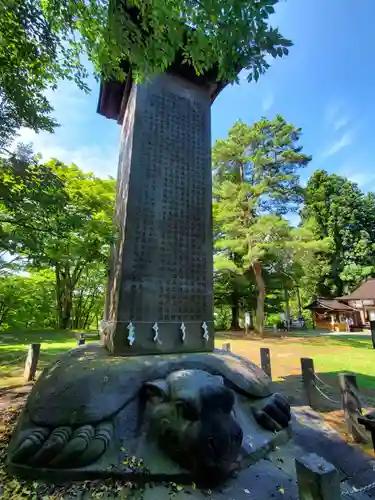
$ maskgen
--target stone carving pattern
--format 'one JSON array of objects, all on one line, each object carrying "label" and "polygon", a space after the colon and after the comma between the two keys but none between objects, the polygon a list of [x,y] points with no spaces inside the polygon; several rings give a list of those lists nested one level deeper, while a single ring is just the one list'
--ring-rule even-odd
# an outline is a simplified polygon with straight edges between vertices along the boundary
[{"label": "stone carving pattern", "polygon": [[[143,284],[139,276],[147,276],[148,268],[152,263],[154,249],[159,246],[158,279],[158,317],[153,321],[201,321],[211,306],[207,303],[206,290],[207,260],[203,246],[206,231],[204,214],[205,206],[207,167],[206,141],[202,135],[204,124],[204,111],[197,103],[163,89],[152,96],[151,102],[143,116],[143,125],[150,133],[145,141],[142,157],[146,171],[142,192],[139,193],[137,211],[143,222],[138,227],[136,240],[132,290],[132,319],[141,319],[148,315],[147,306],[147,298],[142,302],[142,292]],[[154,235],[158,230],[162,233],[158,243]],[[157,196],[162,203],[158,209]],[[160,187],[160,177],[164,182]],[[168,116],[168,120],[159,117]]]}]

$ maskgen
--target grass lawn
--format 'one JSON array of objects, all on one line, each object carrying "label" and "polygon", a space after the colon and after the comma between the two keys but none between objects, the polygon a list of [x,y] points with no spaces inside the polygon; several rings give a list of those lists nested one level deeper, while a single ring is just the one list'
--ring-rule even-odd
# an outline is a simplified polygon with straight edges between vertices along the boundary
[{"label": "grass lawn", "polygon": [[[357,335],[345,336],[313,336],[296,337],[296,333],[284,338],[244,339],[235,339],[225,334],[218,334],[215,346],[220,347],[224,341],[229,341],[232,345],[232,351],[248,358],[260,365],[260,347],[269,347],[271,352],[272,373],[275,380],[286,380],[292,378],[300,378],[300,357],[310,357],[314,359],[315,370],[322,379],[334,385],[339,372],[346,371],[357,373],[358,386],[362,389],[375,390],[375,352],[372,348],[371,338]],[[0,387],[21,384],[25,359],[29,344],[34,343],[41,343],[41,353],[37,369],[43,369],[57,355],[76,346],[76,338],[74,333],[65,331],[21,331],[0,333]],[[94,337],[85,341],[99,340]]]},{"label": "grass lawn", "polygon": [[[223,342],[230,341],[233,352],[248,358],[260,365],[260,347],[266,347],[270,348],[272,375],[278,390],[284,392],[289,398],[293,405],[306,404],[301,378],[300,357],[309,357],[313,359],[315,371],[319,377],[326,385],[318,381],[319,386],[331,400],[326,399],[320,395],[318,410],[327,423],[337,431],[342,438],[353,444],[352,438],[348,435],[340,400],[340,393],[337,383],[337,374],[341,372],[351,372],[356,374],[362,403],[364,407],[373,409],[375,405],[375,351],[372,346],[371,338],[357,335],[344,336],[296,337],[255,339],[235,339],[223,334],[216,337],[216,346],[220,348]],[[370,434],[368,444],[354,445],[374,457]]]},{"label": "grass lawn", "polygon": [[375,351],[372,347],[371,338],[353,334],[349,336],[337,336],[297,337],[293,334],[288,337],[281,338],[247,339],[239,339],[227,338],[224,333],[216,338],[216,344],[218,348],[227,341],[232,343],[232,351],[250,359],[260,365],[260,347],[266,347],[270,349],[273,378],[281,380],[293,376],[300,376],[301,372],[300,363],[300,358],[309,357],[313,359],[316,373],[325,380],[334,384],[339,372],[349,372],[356,373],[359,387],[375,391]]},{"label": "grass lawn", "polygon": [[[74,333],[65,331],[45,331],[41,332],[35,331],[25,331],[23,332],[10,332],[0,333],[0,387],[7,387],[24,384],[23,371],[28,348],[31,343],[41,343],[41,347],[40,356],[38,364],[38,372],[52,361],[55,356],[76,346],[77,340]],[[86,339],[86,342],[99,339],[94,337]]]}]

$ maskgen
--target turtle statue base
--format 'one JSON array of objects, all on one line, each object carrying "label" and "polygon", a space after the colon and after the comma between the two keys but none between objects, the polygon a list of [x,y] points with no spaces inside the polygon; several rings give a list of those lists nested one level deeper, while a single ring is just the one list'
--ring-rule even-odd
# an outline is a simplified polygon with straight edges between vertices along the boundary
[{"label": "turtle statue base", "polygon": [[225,480],[235,471],[256,462],[276,446],[286,441],[289,436],[290,405],[282,395],[272,392],[270,379],[260,368],[250,361],[225,351],[202,353],[129,357],[112,357],[101,344],[88,344],[69,351],[44,370],[31,391],[8,450],[8,470],[11,474],[57,482],[109,477],[116,477],[134,481],[174,481],[212,486]]}]

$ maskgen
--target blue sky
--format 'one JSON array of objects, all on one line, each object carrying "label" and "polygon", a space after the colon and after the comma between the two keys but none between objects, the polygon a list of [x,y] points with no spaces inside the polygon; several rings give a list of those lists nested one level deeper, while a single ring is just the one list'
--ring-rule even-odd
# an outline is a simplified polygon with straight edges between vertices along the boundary
[{"label": "blue sky", "polygon": [[[225,138],[229,128],[238,118],[250,124],[263,116],[270,118],[280,112],[288,121],[303,129],[302,143],[306,153],[313,155],[313,160],[303,174],[304,181],[315,169],[322,168],[348,177],[366,190],[375,190],[375,169],[372,162],[375,125],[375,70],[373,45],[375,10],[375,0],[363,0],[356,2],[349,0],[283,0],[278,4],[276,13],[271,19],[271,25],[279,27],[282,34],[295,42],[288,57],[271,61],[271,69],[257,82],[249,84],[243,77],[240,84],[227,87],[217,99],[212,108],[212,139]],[[98,86],[93,80],[91,95],[85,95],[69,83],[63,83],[57,92],[48,94],[55,109],[55,115],[61,125],[54,135],[43,133],[36,135],[26,129],[22,131],[21,140],[33,142],[36,150],[46,159],[53,156],[69,163],[73,161],[85,171],[92,171],[101,176],[111,175],[116,176],[120,127],[115,123],[96,114]]]}]

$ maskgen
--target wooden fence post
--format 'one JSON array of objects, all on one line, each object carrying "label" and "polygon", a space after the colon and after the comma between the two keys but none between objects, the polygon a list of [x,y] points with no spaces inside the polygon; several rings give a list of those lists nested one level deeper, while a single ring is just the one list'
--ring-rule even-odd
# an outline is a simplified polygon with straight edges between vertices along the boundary
[{"label": "wooden fence post", "polygon": [[338,373],[338,382],[340,389],[342,406],[348,431],[352,436],[356,443],[367,443],[368,441],[366,434],[358,421],[358,417],[362,414],[362,409],[359,397],[359,391],[356,379],[356,375],[348,373]]},{"label": "wooden fence post", "polygon": [[35,378],[40,351],[41,343],[32,343],[29,347],[25,365],[24,373],[24,377],[27,382],[34,380]]},{"label": "wooden fence post", "polygon": [[314,409],[318,407],[318,392],[316,388],[316,381],[314,367],[313,358],[301,358],[301,365],[302,379],[309,406]]},{"label": "wooden fence post", "polygon": [[230,342],[226,342],[222,344],[222,349],[225,351],[231,352],[231,344]]},{"label": "wooden fence post", "polygon": [[299,500],[342,500],[339,475],[336,468],[330,463],[315,454],[310,454],[303,457],[295,459],[299,496]]},{"label": "wooden fence post", "polygon": [[364,426],[366,430],[370,432],[372,441],[373,449],[375,452],[375,416],[374,411],[363,416],[359,416],[358,419],[358,423]]},{"label": "wooden fence post", "polygon": [[268,348],[260,348],[260,352],[261,366],[262,370],[272,379],[271,363],[270,354],[270,349]]}]

